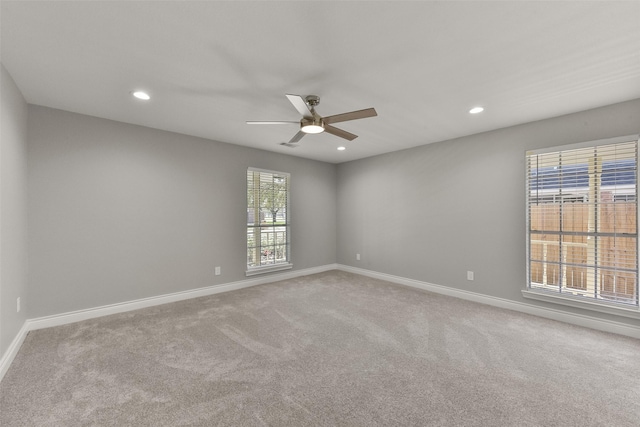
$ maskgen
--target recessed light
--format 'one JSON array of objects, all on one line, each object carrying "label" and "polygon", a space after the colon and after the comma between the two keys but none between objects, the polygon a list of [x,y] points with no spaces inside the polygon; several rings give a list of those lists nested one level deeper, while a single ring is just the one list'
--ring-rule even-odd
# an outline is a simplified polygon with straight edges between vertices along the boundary
[{"label": "recessed light", "polygon": [[483,107],[475,107],[470,110],[469,111],[470,114],[477,114],[485,110],[484,109]]},{"label": "recessed light", "polygon": [[337,148],[337,150],[342,151],[346,150],[346,147],[342,146],[341,146]]},{"label": "recessed light", "polygon": [[143,91],[136,91],[131,94],[136,98],[142,100],[148,100],[150,99],[150,95],[147,93]]}]

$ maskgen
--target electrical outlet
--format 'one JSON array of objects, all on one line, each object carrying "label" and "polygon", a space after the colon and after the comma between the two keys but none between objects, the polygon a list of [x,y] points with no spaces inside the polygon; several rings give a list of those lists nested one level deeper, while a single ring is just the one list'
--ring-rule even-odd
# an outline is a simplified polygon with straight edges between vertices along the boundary
[{"label": "electrical outlet", "polygon": [[17,312],[20,312],[21,308],[21,299],[19,296],[17,299]]},{"label": "electrical outlet", "polygon": [[360,259],[360,254],[356,254],[356,260],[359,261],[360,261],[361,257]]},{"label": "electrical outlet", "polygon": [[215,274],[216,276],[221,275],[221,268],[220,266],[216,266],[215,269]]},{"label": "electrical outlet", "polygon": [[474,280],[474,272],[472,271],[467,271],[467,280],[472,281]]}]

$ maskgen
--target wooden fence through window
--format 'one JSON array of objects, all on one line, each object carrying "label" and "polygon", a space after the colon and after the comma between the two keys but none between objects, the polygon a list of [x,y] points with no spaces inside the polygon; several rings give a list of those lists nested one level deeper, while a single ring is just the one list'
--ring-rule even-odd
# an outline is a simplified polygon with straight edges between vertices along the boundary
[{"label": "wooden fence through window", "polygon": [[[531,282],[557,286],[562,282],[564,287],[581,292],[593,291],[593,284],[597,283],[599,295],[616,299],[636,299],[637,277],[635,271],[637,261],[636,202],[610,201],[599,203],[597,229],[599,233],[620,233],[615,236],[594,236],[565,234],[561,237],[557,234],[545,234],[544,231],[585,233],[589,231],[589,210],[595,208],[587,202],[564,203],[560,215],[561,203],[544,203],[530,206],[530,225],[531,229],[530,266]],[[597,243],[588,240],[598,238]]]}]

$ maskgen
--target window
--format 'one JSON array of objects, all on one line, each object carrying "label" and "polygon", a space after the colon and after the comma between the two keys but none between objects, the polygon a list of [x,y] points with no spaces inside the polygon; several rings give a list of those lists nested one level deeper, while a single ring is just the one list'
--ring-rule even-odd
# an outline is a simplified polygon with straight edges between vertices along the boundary
[{"label": "window", "polygon": [[526,156],[527,180],[527,288],[530,298],[532,292],[605,306],[631,309],[638,313],[638,267],[637,192],[638,138],[633,136],[530,152]]},{"label": "window", "polygon": [[288,173],[278,172],[249,168],[247,174],[247,275],[292,268],[290,261],[290,220],[289,197],[290,177]]}]

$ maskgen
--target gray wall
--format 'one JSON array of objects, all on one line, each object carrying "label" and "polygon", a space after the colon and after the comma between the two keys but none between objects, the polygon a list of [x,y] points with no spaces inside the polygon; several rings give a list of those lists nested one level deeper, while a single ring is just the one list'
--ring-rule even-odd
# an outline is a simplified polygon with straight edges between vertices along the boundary
[{"label": "gray wall", "polygon": [[[26,313],[25,309],[28,304],[26,297],[27,277],[27,215],[26,211],[27,201],[27,104],[11,77],[2,64],[0,64],[0,212],[0,357],[4,354],[26,320]],[[16,310],[16,300],[20,296],[22,308],[19,314]]]},{"label": "gray wall", "polygon": [[[530,300],[524,300],[521,294],[526,282],[524,168],[525,150],[631,134],[640,133],[640,99],[570,115],[522,125],[338,165],[338,263],[520,302],[544,305]],[[475,271],[475,281],[466,281],[466,270]],[[355,253],[361,253],[361,260],[356,262]],[[569,312],[581,312],[567,307]],[[630,319],[615,319],[627,323]]]},{"label": "gray wall", "polygon": [[[48,108],[30,105],[28,118],[29,196],[28,200],[30,276],[28,318],[34,318],[246,279],[246,170],[249,166],[291,173],[292,182],[292,259],[295,270],[336,263],[336,169],[334,165],[146,128]],[[214,276],[214,266],[221,266],[222,275]]]},{"label": "gray wall", "polygon": [[[0,355],[5,351],[26,318],[35,318],[245,279],[245,173],[248,166],[288,172],[292,175],[293,269],[302,269],[338,263],[521,302],[525,279],[524,150],[640,132],[640,100],[338,165],[333,165],[36,106],[28,107],[7,72],[2,68],[1,216]],[[26,312],[15,314],[15,299],[21,295]],[[466,270],[474,270],[476,281],[466,281]],[[214,266],[222,266],[222,276],[213,276]],[[27,258],[29,262],[29,286],[26,282]],[[356,252],[362,255],[362,261],[355,261]]]}]

